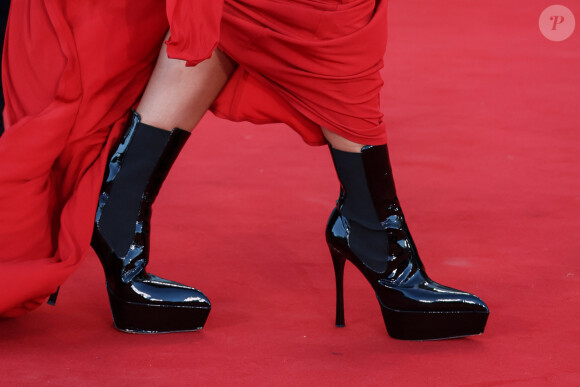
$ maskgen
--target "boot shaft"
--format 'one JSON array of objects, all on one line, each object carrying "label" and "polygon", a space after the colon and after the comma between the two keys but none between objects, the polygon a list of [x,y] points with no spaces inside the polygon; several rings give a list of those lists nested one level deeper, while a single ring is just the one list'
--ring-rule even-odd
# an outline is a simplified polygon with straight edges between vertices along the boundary
[{"label": "boot shaft", "polygon": [[[340,222],[344,223],[344,241],[365,266],[378,273],[390,272],[393,279],[408,271],[409,263],[415,268],[422,268],[415,246],[405,222],[404,216],[397,197],[387,146],[365,146],[360,153],[345,152],[330,148],[333,160],[341,185],[341,192],[337,205]],[[329,227],[336,227],[336,216],[331,216]]]},{"label": "boot shaft", "polygon": [[[360,153],[345,152],[331,148],[331,153],[338,177],[341,184],[341,192],[338,203],[341,213],[346,217],[372,230],[383,230],[392,223],[397,221],[397,216],[403,216],[397,196],[387,146],[383,145],[380,146],[364,146]],[[397,229],[401,225],[394,225]]]},{"label": "boot shaft", "polygon": [[135,112],[130,121],[126,132],[110,157],[101,191],[95,223],[95,228],[100,234],[102,240],[113,253],[111,256],[122,257],[124,270],[128,273],[137,273],[146,265],[149,248],[149,239],[151,207],[170,169],[189,136],[188,132],[176,128],[170,132],[141,123],[139,115]]}]

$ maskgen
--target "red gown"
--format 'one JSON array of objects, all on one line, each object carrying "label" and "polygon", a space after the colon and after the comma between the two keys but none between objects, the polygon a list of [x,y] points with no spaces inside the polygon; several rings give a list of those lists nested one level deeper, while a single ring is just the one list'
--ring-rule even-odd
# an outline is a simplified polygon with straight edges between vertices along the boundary
[{"label": "red gown", "polygon": [[379,107],[380,71],[386,42],[386,1],[360,0],[246,0],[221,2],[217,0],[167,0],[166,4],[157,0],[20,0],[12,4],[5,45],[2,73],[6,98],[4,116],[6,130],[0,141],[0,316],[17,316],[37,307],[75,270],[89,247],[97,198],[108,152],[123,128],[128,109],[137,103],[152,70],[169,21],[172,36],[168,43],[168,55],[194,65],[210,56],[217,45],[241,65],[211,109],[218,115],[231,120],[248,120],[255,123],[284,122],[297,131],[308,144],[325,144],[320,125],[358,143],[381,144],[387,141]]}]

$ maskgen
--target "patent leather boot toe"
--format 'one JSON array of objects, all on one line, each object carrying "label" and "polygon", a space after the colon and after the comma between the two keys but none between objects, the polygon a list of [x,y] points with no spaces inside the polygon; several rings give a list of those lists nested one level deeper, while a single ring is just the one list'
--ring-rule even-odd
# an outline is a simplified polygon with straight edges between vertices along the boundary
[{"label": "patent leather boot toe", "polygon": [[122,331],[134,333],[155,333],[199,330],[203,327],[211,309],[210,301],[202,292],[194,288],[147,273],[146,268],[149,257],[149,240],[152,205],[166,176],[189,135],[186,131],[175,129],[170,132],[143,124],[138,114],[134,113],[126,133],[109,159],[100,195],[91,245],[101,261],[105,274],[109,299],[115,327]]},{"label": "patent leather boot toe", "polygon": [[386,145],[364,147],[360,153],[351,153],[330,149],[341,185],[341,193],[336,207],[329,218],[326,235],[334,265],[337,287],[337,303],[336,326],[344,326],[343,286],[343,273],[346,260],[350,261],[364,275],[375,291],[389,335],[394,338],[408,340],[434,340],[475,335],[483,333],[489,313],[486,304],[475,295],[438,284],[427,276],[408,228],[396,194]]}]

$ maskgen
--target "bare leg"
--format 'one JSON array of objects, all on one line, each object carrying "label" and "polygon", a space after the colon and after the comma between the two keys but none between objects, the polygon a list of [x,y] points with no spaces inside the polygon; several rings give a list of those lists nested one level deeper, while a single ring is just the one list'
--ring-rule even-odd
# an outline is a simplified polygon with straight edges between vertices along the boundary
[{"label": "bare leg", "polygon": [[185,67],[185,61],[167,58],[165,43],[163,45],[155,69],[147,86],[137,111],[141,115],[143,123],[167,130],[178,128],[190,131],[196,126],[228,80],[236,65],[231,59],[217,49],[210,58],[193,67]]},{"label": "bare leg", "polygon": [[325,128],[321,128],[326,139],[334,149],[352,153],[360,153],[362,148],[364,145],[353,142],[333,132],[332,132]]}]

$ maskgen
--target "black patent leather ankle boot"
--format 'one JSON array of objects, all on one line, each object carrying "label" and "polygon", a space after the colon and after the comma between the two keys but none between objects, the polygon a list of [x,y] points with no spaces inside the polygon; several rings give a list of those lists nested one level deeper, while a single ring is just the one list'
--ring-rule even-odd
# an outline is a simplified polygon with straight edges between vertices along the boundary
[{"label": "black patent leather ankle boot", "polygon": [[372,286],[378,299],[388,333],[394,338],[408,340],[426,340],[452,338],[479,334],[483,333],[489,313],[486,303],[474,295],[436,283],[427,276],[408,228],[396,194],[389,158],[387,145],[364,147],[360,153],[349,153],[330,148],[333,160],[341,185],[340,197],[329,219],[326,232],[327,241],[333,260],[337,285],[337,326],[344,326],[343,289],[343,276],[345,260],[349,260],[358,268]]},{"label": "black patent leather ankle boot", "polygon": [[155,276],[146,272],[149,255],[149,243],[151,208],[161,186],[178,154],[189,136],[189,132],[178,129],[169,132],[141,123],[138,113],[133,113],[127,131],[109,159],[100,195],[91,245],[100,259],[105,273],[108,293],[115,327],[119,330],[136,333],[151,333],[199,330],[203,327],[210,311],[210,302],[202,292],[191,287]]}]

